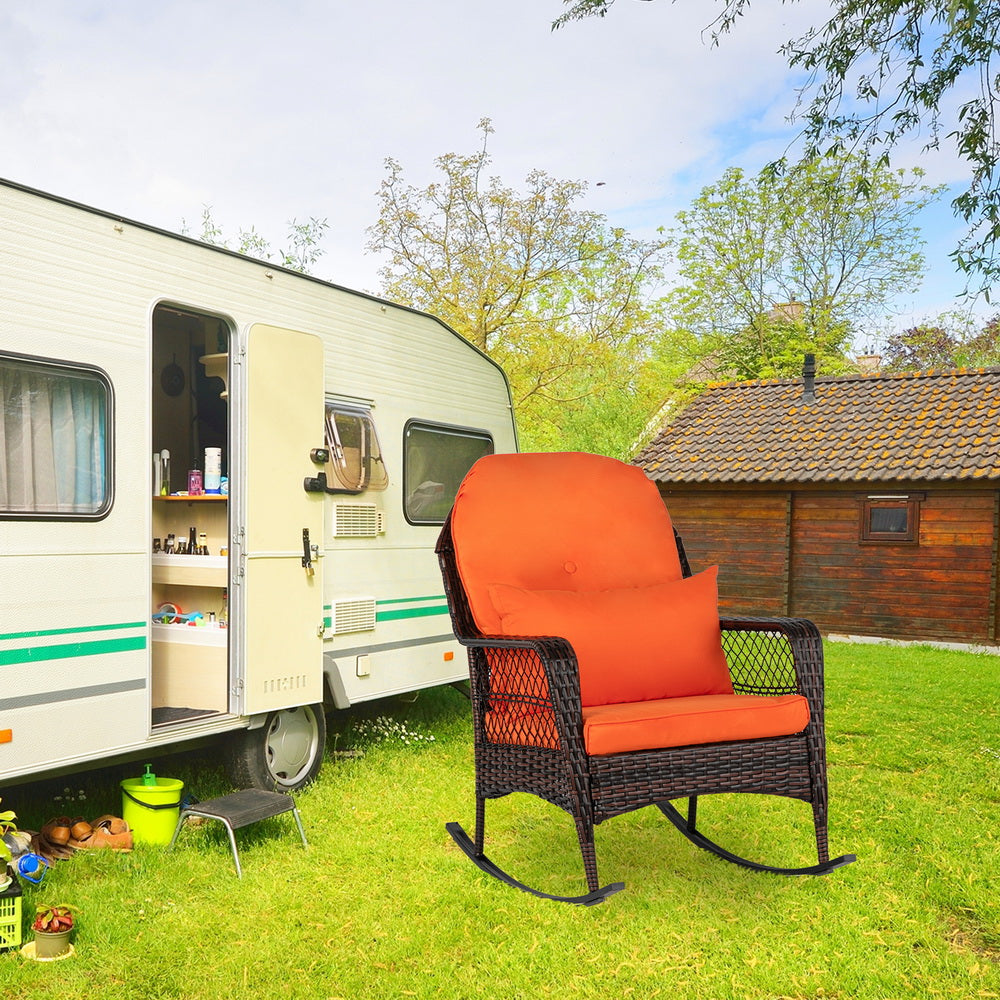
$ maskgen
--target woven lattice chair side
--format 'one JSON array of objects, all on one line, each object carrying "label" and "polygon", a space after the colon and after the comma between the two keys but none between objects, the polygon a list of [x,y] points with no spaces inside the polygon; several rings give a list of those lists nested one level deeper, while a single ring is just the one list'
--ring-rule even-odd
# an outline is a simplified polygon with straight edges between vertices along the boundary
[{"label": "woven lattice chair side", "polygon": [[[509,884],[547,898],[591,904],[624,887],[622,882],[600,887],[594,847],[594,826],[607,819],[654,803],[692,842],[730,861],[753,868],[790,874],[823,873],[854,859],[850,854],[830,862],[827,847],[827,803],[823,716],[822,645],[813,624],[795,619],[722,619],[728,688],[733,694],[780,700],[809,701],[809,723],[799,731],[781,736],[588,754],[584,718],[603,712],[582,704],[580,672],[573,646],[562,637],[484,634],[474,615],[458,563],[450,516],[441,533],[437,548],[454,630],[469,652],[476,769],[476,827],[473,841],[456,822],[447,826],[457,843],[481,869]],[[518,882],[485,855],[485,801],[517,791],[533,793],[569,812],[575,821],[589,892],[580,896],[549,896]],[[721,792],[757,792],[799,798],[812,804],[819,863],[808,868],[774,868],[738,857],[706,838],[697,827],[697,796]],[[659,546],[670,545],[669,557],[654,556],[643,572],[652,577],[691,577],[682,546],[651,483],[636,484],[635,469],[593,456],[548,456],[549,463],[561,463],[560,499],[567,505],[577,502],[566,488],[566,472],[581,468],[592,477],[589,488],[578,491],[583,500],[605,489],[604,504],[612,497],[619,466],[628,470],[620,483],[626,491],[651,490],[657,504],[654,509],[649,492],[641,496],[642,517],[656,519],[652,529]],[[494,456],[483,463],[503,462],[536,477],[547,462],[540,456]],[[543,558],[562,558],[535,523],[532,548]],[[620,541],[612,536],[596,544],[604,547],[595,563],[602,565],[612,557]],[[509,511],[511,496],[496,498],[515,527],[530,518]],[[512,573],[502,537],[497,575]],[[671,799],[688,799],[686,818],[671,803]],[[516,582],[530,581],[534,570],[515,571]],[[484,531],[504,531],[488,516]],[[477,596],[482,615],[484,600],[482,591]],[[530,496],[541,480],[531,480]],[[542,503],[553,505],[540,489]]]}]

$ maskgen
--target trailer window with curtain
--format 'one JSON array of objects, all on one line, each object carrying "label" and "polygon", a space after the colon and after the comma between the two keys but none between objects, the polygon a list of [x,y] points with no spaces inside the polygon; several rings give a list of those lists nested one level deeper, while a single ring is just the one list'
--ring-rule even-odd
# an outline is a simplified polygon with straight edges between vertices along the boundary
[{"label": "trailer window with curtain", "polygon": [[95,519],[105,515],[111,506],[111,461],[110,438],[112,396],[110,383],[104,373],[90,366],[0,354],[0,518],[70,518]]}]

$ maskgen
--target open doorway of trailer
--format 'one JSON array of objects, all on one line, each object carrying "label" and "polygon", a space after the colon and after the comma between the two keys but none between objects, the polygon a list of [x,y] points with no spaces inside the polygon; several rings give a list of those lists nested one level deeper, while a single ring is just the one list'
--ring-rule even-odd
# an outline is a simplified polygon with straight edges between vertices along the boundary
[{"label": "open doorway of trailer", "polygon": [[230,678],[229,592],[231,539],[228,494],[232,434],[229,403],[229,349],[233,330],[225,318],[184,307],[161,303],[153,312],[151,338],[151,463],[152,467],[151,650],[151,725],[156,729],[229,712]]}]

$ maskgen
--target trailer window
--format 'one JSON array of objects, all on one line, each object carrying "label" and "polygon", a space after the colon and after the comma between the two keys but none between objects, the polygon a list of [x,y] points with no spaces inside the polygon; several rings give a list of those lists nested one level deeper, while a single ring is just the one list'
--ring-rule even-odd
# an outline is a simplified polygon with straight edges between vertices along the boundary
[{"label": "trailer window", "polygon": [[0,356],[0,518],[97,518],[105,516],[111,504],[110,467],[111,388],[106,375],[94,367],[8,355]]},{"label": "trailer window", "polygon": [[325,467],[328,492],[357,494],[369,490],[385,490],[388,484],[388,476],[384,463],[373,419],[369,411],[342,406],[338,404],[328,404],[326,408],[326,445],[331,455]]},{"label": "trailer window", "polygon": [[408,522],[416,524],[443,524],[450,510],[462,480],[476,460],[494,452],[493,440],[487,432],[412,421],[406,427],[404,437],[404,512]]}]

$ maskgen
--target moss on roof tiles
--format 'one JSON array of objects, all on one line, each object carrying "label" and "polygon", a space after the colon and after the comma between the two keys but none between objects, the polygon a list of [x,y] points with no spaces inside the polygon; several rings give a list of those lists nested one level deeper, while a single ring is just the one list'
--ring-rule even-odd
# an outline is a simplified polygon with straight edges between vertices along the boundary
[{"label": "moss on roof tiles", "polygon": [[1000,478],[997,434],[984,446],[984,414],[1000,415],[1000,369],[942,371],[905,375],[816,378],[816,401],[803,405],[800,380],[714,384],[693,400],[635,460],[653,479],[662,482],[844,481],[892,478],[894,474],[911,476],[917,467],[925,479]]}]

